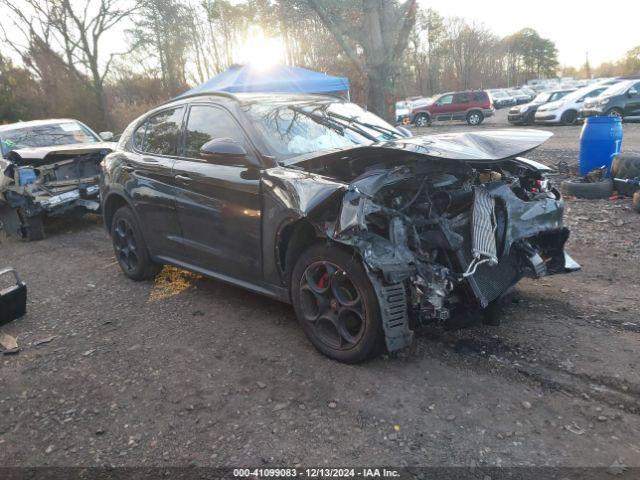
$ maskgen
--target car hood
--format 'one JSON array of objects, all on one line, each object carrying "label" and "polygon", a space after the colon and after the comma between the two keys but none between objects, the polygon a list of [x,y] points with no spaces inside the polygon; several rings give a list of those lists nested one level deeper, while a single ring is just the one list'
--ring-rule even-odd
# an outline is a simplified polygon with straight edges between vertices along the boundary
[{"label": "car hood", "polygon": [[34,160],[46,162],[50,158],[55,157],[80,155],[108,150],[113,151],[117,143],[111,142],[98,142],[89,144],[78,144],[62,145],[43,147],[17,149],[10,152],[8,156],[9,160]]},{"label": "car hood", "polygon": [[[368,151],[372,153],[384,153],[383,150],[402,151],[408,153],[417,154],[426,160],[437,159],[465,162],[493,162],[508,159],[527,152],[537,147],[550,138],[553,134],[546,131],[528,129],[518,130],[503,130],[427,135],[400,139],[393,141],[375,143],[371,145],[326,151],[321,154],[317,152],[294,157],[285,161],[283,165],[295,165],[302,166],[309,161],[316,163],[325,159],[329,162],[351,157],[361,156]],[[382,155],[373,155],[379,157]]]}]

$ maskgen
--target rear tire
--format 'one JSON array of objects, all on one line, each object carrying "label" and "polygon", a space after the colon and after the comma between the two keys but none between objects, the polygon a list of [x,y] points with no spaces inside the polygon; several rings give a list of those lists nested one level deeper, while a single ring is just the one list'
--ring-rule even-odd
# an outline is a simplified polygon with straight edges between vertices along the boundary
[{"label": "rear tire", "polygon": [[467,114],[466,120],[468,124],[472,126],[476,126],[481,124],[484,118],[482,113],[478,111],[472,111]]},{"label": "rear tire", "polygon": [[319,243],[312,246],[300,255],[292,272],[290,291],[292,301],[297,318],[305,333],[313,345],[324,355],[344,363],[360,363],[379,354],[384,344],[384,336],[378,299],[360,259],[352,253],[334,245]]},{"label": "rear tire", "polygon": [[573,125],[576,123],[577,117],[577,112],[574,110],[569,110],[565,112],[564,112],[561,117],[561,123],[564,125],[568,126]]},{"label": "rear tire", "polygon": [[159,272],[162,266],[152,261],[137,222],[133,213],[130,208],[125,206],[117,210],[113,217],[111,227],[111,234],[115,255],[120,267],[126,276],[135,281],[140,281],[153,279]]},{"label": "rear tire", "polygon": [[23,219],[23,236],[26,241],[36,241],[43,240],[45,236],[44,225],[44,214],[41,213],[35,216]]}]

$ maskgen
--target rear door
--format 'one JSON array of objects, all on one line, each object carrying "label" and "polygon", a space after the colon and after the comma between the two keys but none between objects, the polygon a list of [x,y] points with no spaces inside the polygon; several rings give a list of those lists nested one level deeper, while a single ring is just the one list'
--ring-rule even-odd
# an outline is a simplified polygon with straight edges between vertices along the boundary
[{"label": "rear door", "polygon": [[174,198],[175,192],[172,171],[175,160],[185,106],[176,106],[153,114],[135,130],[133,138],[133,151],[127,152],[123,167],[130,179],[122,181],[132,201],[140,221],[146,243],[152,254],[176,258],[183,257],[183,250],[180,241],[180,228],[177,217]]},{"label": "rear door", "polygon": [[627,100],[626,105],[624,111],[624,116],[629,116],[636,117],[640,116],[640,82],[636,82],[635,84],[630,87],[626,94],[627,96]]},{"label": "rear door", "polygon": [[453,95],[453,101],[451,106],[452,114],[452,119],[457,120],[462,120],[466,118],[466,113],[471,105],[471,101],[470,96],[468,92],[460,92]]},{"label": "rear door", "polygon": [[184,245],[190,263],[201,268],[238,279],[257,282],[262,278],[261,259],[261,208],[259,192],[259,172],[256,167],[248,167],[244,164],[226,163],[220,159],[217,163],[209,163],[200,156],[200,148],[211,139],[231,138],[242,145],[254,160],[258,157],[246,134],[230,112],[221,106],[211,103],[195,103],[190,106],[185,123],[183,139],[179,158],[174,165],[173,171],[176,189],[177,212],[182,231]]}]

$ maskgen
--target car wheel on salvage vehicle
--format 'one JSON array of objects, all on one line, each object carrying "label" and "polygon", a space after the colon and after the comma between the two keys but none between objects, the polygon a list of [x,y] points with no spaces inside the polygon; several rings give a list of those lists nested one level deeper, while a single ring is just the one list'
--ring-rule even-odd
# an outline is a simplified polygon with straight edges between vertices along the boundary
[{"label": "car wheel on salvage vehicle", "polygon": [[421,114],[416,117],[415,122],[415,126],[421,128],[427,127],[431,125],[431,121],[429,116],[425,114]]},{"label": "car wheel on salvage vehicle", "polygon": [[565,112],[564,112],[561,117],[561,123],[566,126],[573,125],[576,123],[577,117],[577,112],[573,110],[569,110]]},{"label": "car wheel on salvage vehicle", "polygon": [[45,236],[44,227],[44,214],[39,214],[33,217],[23,218],[23,226],[22,228],[24,240],[29,241],[36,241],[43,240]]},{"label": "car wheel on salvage vehicle", "polygon": [[160,270],[161,266],[153,262],[150,257],[145,243],[135,218],[131,210],[127,207],[122,207],[116,211],[113,217],[111,228],[111,235],[115,254],[119,264],[124,273],[131,279],[137,281],[148,280],[154,278]]},{"label": "car wheel on salvage vehicle", "polygon": [[579,180],[566,180],[561,183],[561,192],[565,195],[588,199],[596,199],[609,198],[613,192],[613,181],[609,178],[595,182],[586,182]]},{"label": "car wheel on salvage vehicle", "polygon": [[470,125],[474,125],[472,126],[478,125],[483,121],[483,117],[482,113],[473,111],[467,114],[467,123]]},{"label": "car wheel on salvage vehicle", "polygon": [[378,300],[364,268],[359,258],[334,245],[316,244],[311,247],[300,256],[294,268],[291,279],[291,298],[299,322],[308,338],[319,351],[331,358],[346,363],[358,363],[379,354],[384,340]]}]

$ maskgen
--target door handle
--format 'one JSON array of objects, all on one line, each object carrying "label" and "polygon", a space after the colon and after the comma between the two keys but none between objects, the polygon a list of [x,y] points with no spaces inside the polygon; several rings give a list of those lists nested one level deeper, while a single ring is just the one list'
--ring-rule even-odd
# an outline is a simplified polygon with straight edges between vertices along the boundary
[{"label": "door handle", "polygon": [[122,165],[122,169],[127,172],[133,172],[135,169],[136,168],[132,166],[127,164],[123,164],[125,165]]},{"label": "door handle", "polygon": [[174,176],[175,179],[183,182],[188,183],[192,181],[192,179],[188,176],[178,174]]}]

